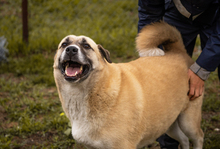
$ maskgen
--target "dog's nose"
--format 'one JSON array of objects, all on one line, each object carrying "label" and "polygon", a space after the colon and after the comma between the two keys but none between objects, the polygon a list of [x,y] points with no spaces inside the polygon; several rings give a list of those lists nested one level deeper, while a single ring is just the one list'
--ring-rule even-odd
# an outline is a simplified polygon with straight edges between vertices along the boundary
[{"label": "dog's nose", "polygon": [[75,46],[69,46],[71,47],[67,47],[66,50],[66,54],[70,56],[77,54],[78,50]]}]

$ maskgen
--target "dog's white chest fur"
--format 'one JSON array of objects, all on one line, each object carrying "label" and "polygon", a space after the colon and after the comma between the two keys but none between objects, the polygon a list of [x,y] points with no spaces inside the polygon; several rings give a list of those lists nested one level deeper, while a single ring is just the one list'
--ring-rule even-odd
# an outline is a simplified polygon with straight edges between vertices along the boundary
[{"label": "dog's white chest fur", "polygon": [[97,148],[103,148],[102,141],[100,140],[93,140],[95,139],[91,137],[92,128],[91,124],[87,119],[87,108],[86,95],[79,94],[82,93],[75,88],[74,91],[72,87],[68,85],[64,85],[63,87],[64,89],[62,93],[62,96],[65,101],[65,106],[67,110],[69,117],[70,120],[72,124],[72,135],[75,140],[80,143],[86,144]]},{"label": "dog's white chest fur", "polygon": [[73,120],[72,123],[72,134],[73,138],[79,142],[85,142],[89,141],[89,137],[88,136],[90,129],[88,123],[85,122],[87,121],[77,120]]},{"label": "dog's white chest fur", "polygon": [[73,120],[72,123],[72,135],[75,140],[80,143],[86,144],[90,146],[92,146],[98,148],[104,148],[104,146],[101,140],[95,140],[90,137],[91,133],[91,131],[92,131],[88,121],[84,120]]}]

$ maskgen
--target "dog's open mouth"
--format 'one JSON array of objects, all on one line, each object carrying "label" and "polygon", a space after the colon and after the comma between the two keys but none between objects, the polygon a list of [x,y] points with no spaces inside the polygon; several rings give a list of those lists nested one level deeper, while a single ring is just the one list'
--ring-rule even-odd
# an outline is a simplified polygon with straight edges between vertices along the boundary
[{"label": "dog's open mouth", "polygon": [[62,73],[63,73],[66,80],[69,81],[75,81],[84,77],[86,77],[89,72],[90,68],[90,66],[88,64],[86,65],[81,64],[77,62],[69,61],[67,61],[63,63],[62,66]]}]

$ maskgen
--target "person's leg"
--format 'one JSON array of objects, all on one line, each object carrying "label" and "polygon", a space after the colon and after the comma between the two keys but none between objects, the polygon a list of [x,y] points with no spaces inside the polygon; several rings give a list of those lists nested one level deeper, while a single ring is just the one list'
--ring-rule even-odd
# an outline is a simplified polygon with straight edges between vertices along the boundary
[{"label": "person's leg", "polygon": [[187,51],[187,52],[190,56],[191,57],[192,57],[194,48],[195,46],[196,39],[198,34],[198,30],[192,29],[190,29],[190,25],[189,24],[187,28],[187,25],[181,24],[181,22],[176,22],[172,20],[169,20],[165,19],[165,21],[173,26],[175,26],[180,32],[182,36],[183,42],[185,46],[185,48]]},{"label": "person's leg", "polygon": [[187,44],[183,44],[185,45],[185,49],[186,49],[189,56],[192,57],[194,48],[195,47],[196,37],[189,43]]},{"label": "person's leg", "polygon": [[220,81],[220,64],[218,67],[218,75]]},{"label": "person's leg", "polygon": [[155,141],[158,141],[160,145],[161,149],[178,149],[179,143],[179,142],[174,139],[173,139],[166,134],[165,134],[161,136]]}]

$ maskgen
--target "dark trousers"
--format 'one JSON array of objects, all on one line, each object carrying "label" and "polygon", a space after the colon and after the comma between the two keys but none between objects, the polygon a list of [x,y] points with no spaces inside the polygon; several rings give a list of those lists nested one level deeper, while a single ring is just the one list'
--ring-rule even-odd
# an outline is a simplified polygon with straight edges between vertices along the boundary
[{"label": "dark trousers", "polygon": [[163,149],[178,149],[179,143],[179,142],[175,140],[168,136],[168,135],[165,134],[161,136],[155,141],[158,141],[160,143],[160,147]]}]

